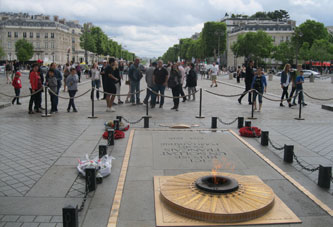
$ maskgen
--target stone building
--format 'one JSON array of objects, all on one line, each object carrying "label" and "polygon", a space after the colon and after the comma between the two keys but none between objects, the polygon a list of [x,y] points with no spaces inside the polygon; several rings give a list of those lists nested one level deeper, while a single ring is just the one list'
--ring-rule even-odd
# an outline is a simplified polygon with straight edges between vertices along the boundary
[{"label": "stone building", "polygon": [[55,15],[51,21],[50,16],[40,15],[33,15],[18,13],[0,13],[0,43],[6,55],[1,60],[16,60],[17,58],[15,52],[15,45],[16,41],[23,38],[32,43],[34,47],[34,54],[30,61],[34,61],[38,59],[42,59],[46,63],[56,62],[57,63],[63,64],[69,61],[82,62],[84,61],[84,50],[81,49],[80,44],[80,36],[82,32],[82,26],[76,21],[67,21],[64,19],[60,19]]},{"label": "stone building", "polygon": [[[274,41],[274,45],[278,45],[282,42],[290,40],[294,32],[296,26],[296,22],[292,20],[281,20],[283,21],[269,20],[248,19],[240,18],[224,18],[220,21],[226,23],[227,27],[227,47],[226,52],[224,56],[223,62],[226,62],[227,67],[234,67],[241,66],[245,61],[244,57],[235,58],[236,57],[231,49],[232,44],[237,41],[238,36],[245,33],[250,32],[255,32],[261,30],[265,32],[271,36]],[[265,59],[269,65],[275,65],[280,63],[274,61],[274,59]]]}]

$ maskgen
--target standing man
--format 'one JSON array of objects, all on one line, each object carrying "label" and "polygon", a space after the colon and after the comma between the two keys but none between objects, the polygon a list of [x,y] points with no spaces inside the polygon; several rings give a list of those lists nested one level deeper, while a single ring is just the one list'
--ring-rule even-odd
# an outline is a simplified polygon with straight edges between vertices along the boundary
[{"label": "standing man", "polygon": [[181,84],[179,85],[181,85],[179,89],[180,95],[183,96],[183,102],[187,101],[186,100],[186,97],[184,92],[183,90],[183,86],[186,74],[185,71],[184,67],[182,66],[180,62],[178,62],[177,65],[178,65],[178,69],[181,75],[181,82],[180,80]]},{"label": "standing man", "polygon": [[145,81],[146,79],[147,86],[149,89],[147,89],[147,93],[145,98],[143,102],[144,104],[148,105],[149,98],[152,96],[152,93],[150,89],[152,89],[153,89],[154,85],[153,80],[154,70],[156,69],[157,65],[156,61],[155,63],[154,61],[151,66],[151,67],[148,68],[146,72],[146,76]]},{"label": "standing man", "polygon": [[[56,62],[55,64],[54,62],[50,65],[50,69],[52,69],[53,74],[54,72],[54,77],[56,78],[57,82],[57,87],[56,91],[57,95],[59,95],[59,93],[62,83],[61,84],[62,79],[62,75],[60,71],[57,68]],[[57,108],[59,99],[58,96],[56,96],[54,98],[54,112],[58,113],[58,109]],[[49,77],[48,72],[46,76],[46,81],[48,82]]]},{"label": "standing man", "polygon": [[[132,64],[129,70],[129,74],[130,86],[131,97],[130,102],[131,100],[132,105],[135,105],[135,95],[136,95],[136,104],[139,105],[144,104],[140,102],[140,80],[141,80],[143,76],[141,71],[140,70],[140,64],[139,66],[140,61],[139,59],[135,59],[134,64]],[[137,93],[135,94],[133,93]]]},{"label": "standing man", "polygon": [[213,87],[214,84],[216,85],[214,87],[217,87],[218,86],[216,80],[217,80],[217,76],[219,71],[219,66],[215,64],[217,63],[213,62],[213,66],[210,70],[211,77],[212,83],[210,87]]},{"label": "standing man", "polygon": [[[102,77],[102,81],[103,91],[105,91],[105,80],[106,76],[105,74],[105,70],[107,66],[107,61],[105,60],[103,60],[103,67],[102,65],[101,71],[100,73]],[[104,95],[102,99],[103,100],[107,99],[106,98],[106,94],[104,92]]]},{"label": "standing man", "polygon": [[[240,97],[238,100],[238,101],[241,105],[241,101],[244,96],[245,96],[247,91],[251,90],[251,85],[254,77],[254,73],[253,68],[254,64],[253,60],[250,60],[250,61],[247,67],[246,66],[245,83],[245,91]],[[248,97],[249,106],[250,105],[252,105],[251,92],[249,92]]]},{"label": "standing man", "polygon": [[[38,59],[37,61],[38,65],[38,71],[40,78],[42,86],[43,84],[44,86],[44,76],[43,72],[41,68],[42,65],[43,67],[43,60]],[[40,104],[39,102],[39,108],[40,110],[44,110],[44,108],[42,106],[42,96],[43,90],[38,93],[39,97],[40,98],[36,100],[39,100]]]},{"label": "standing man", "polygon": [[78,81],[80,84],[81,76],[81,68],[80,63],[77,63],[76,70],[78,77]]},{"label": "standing man", "polygon": [[169,77],[169,73],[168,72],[163,66],[163,61],[159,59],[157,68],[154,70],[153,79],[154,89],[153,89],[155,93],[152,94],[152,101],[151,108],[155,108],[156,102],[156,94],[161,93],[160,104],[159,108],[162,108],[164,103],[164,93],[167,83]]}]

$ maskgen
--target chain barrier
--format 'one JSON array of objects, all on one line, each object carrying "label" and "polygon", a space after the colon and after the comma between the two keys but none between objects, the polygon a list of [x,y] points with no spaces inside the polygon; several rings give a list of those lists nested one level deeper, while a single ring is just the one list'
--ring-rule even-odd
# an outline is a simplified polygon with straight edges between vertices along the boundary
[{"label": "chain barrier", "polygon": [[206,89],[203,90],[210,94],[217,95],[215,96],[228,97],[237,97],[244,94],[245,95],[252,91],[252,89],[248,91],[238,94],[232,95],[225,95],[212,92]]},{"label": "chain barrier", "polygon": [[121,97],[119,96],[128,96],[137,94],[142,92],[146,90],[147,89],[141,89],[140,91],[132,93],[124,94],[118,94],[120,95],[116,94],[110,93],[97,89],[96,90],[107,95],[117,96]]},{"label": "chain barrier", "polygon": [[304,91],[302,92],[308,97],[315,100],[322,101],[329,101],[333,100],[333,98],[322,99],[311,96],[307,93]]},{"label": "chain barrier", "polygon": [[0,96],[1,95],[12,98],[23,98],[32,96],[42,91],[43,91],[44,87],[42,87],[42,88],[28,95],[16,96],[7,95],[7,94],[0,92]]},{"label": "chain barrier", "polygon": [[231,125],[235,123],[238,119],[238,117],[236,117],[233,121],[229,122],[225,122],[220,118],[219,117],[217,118],[219,122],[225,125]]},{"label": "chain barrier", "polygon": [[284,150],[284,146],[282,147],[278,147],[273,144],[270,138],[268,138],[268,141],[271,146],[275,149],[280,151],[283,150]]},{"label": "chain barrier", "polygon": [[288,98],[282,99],[283,100],[279,99],[273,99],[268,97],[264,94],[259,92],[259,91],[255,89],[251,89],[258,94],[259,95],[260,95],[264,98],[270,101],[276,102],[287,101],[291,101],[292,99],[293,98],[298,95],[300,95],[298,94],[302,91],[299,91],[292,96]]},{"label": "chain barrier", "polygon": [[156,92],[152,89],[148,87],[147,89],[148,89],[154,94],[157,96],[165,97],[166,98],[174,99],[181,98],[179,99],[189,97],[194,94],[198,93],[200,89],[197,90],[193,93],[187,95],[181,96],[169,96],[160,94]]},{"label": "chain barrier", "polygon": [[141,117],[139,120],[135,121],[130,121],[124,117],[121,118],[127,123],[130,124],[137,124],[145,118]]},{"label": "chain barrier", "polygon": [[85,194],[83,198],[83,200],[78,210],[78,212],[80,212],[84,209],[85,203],[87,199],[88,193],[89,195],[88,187],[86,184],[85,189]]},{"label": "chain barrier", "polygon": [[315,168],[309,169],[311,168],[306,167],[302,164],[301,163],[298,159],[298,158],[294,153],[293,156],[297,163],[302,169],[310,172],[314,172],[319,170],[319,166]]},{"label": "chain barrier", "polygon": [[50,89],[48,89],[52,94],[62,99],[66,99],[67,100],[76,98],[74,99],[76,99],[81,97],[85,95],[91,91],[93,89],[90,89],[80,95],[78,95],[74,97],[66,97],[59,95]]}]

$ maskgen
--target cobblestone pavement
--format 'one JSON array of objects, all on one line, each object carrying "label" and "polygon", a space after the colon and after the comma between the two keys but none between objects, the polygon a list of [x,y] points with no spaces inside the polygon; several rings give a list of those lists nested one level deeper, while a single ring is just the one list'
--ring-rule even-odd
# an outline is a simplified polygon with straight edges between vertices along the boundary
[{"label": "cobblestone pavement", "polygon": [[[39,114],[27,115],[28,99],[23,100],[23,106],[12,106],[0,110],[0,226],[61,226],[62,206],[81,204],[84,191],[84,180],[78,176],[76,166],[78,158],[83,158],[85,154],[96,155],[99,144],[106,144],[101,138],[105,121],[114,119],[116,115],[121,115],[132,121],[140,119],[146,112],[145,106],[117,105],[115,113],[105,112],[105,101],[95,101],[95,114],[98,119],[87,119],[91,114],[91,105],[89,94],[75,100],[79,113],[67,113],[66,109],[68,100],[59,99],[59,113],[43,119]],[[270,132],[270,137],[276,145],[293,144],[295,148],[295,152],[304,165],[316,168],[319,164],[333,166],[333,120],[332,113],[321,108],[318,102],[307,99],[310,104],[303,111],[304,121],[297,121],[293,118],[298,116],[298,107],[284,108],[278,107],[278,103],[264,100],[262,112],[254,112],[257,119],[252,124]],[[150,121],[150,127],[159,128],[177,123],[190,124],[197,124],[201,129],[210,128],[212,116],[219,116],[224,122],[229,122],[240,116],[247,117],[251,116],[251,107],[246,104],[239,105],[236,98],[219,97],[203,92],[203,115],[207,117],[203,119],[195,118],[199,111],[199,96],[197,92],[196,101],[189,101],[180,104],[178,113],[169,109],[173,106],[171,99],[167,99],[163,108],[149,109],[149,113],[152,117]],[[87,202],[79,217],[80,226],[105,226],[107,222],[127,140],[128,132],[126,138],[116,142],[116,146],[108,148],[114,158],[111,176],[105,179],[94,194],[89,194]],[[275,163],[299,181],[305,187],[333,208],[332,190],[324,190],[317,187],[317,172],[311,173],[304,171],[295,163],[287,165],[282,162],[282,152],[274,150],[271,146],[262,147],[256,139],[246,140]],[[199,87],[221,94],[233,94],[242,92],[243,88],[234,87],[237,83],[225,76],[219,80],[234,85],[221,84],[216,88],[209,88],[210,82],[206,80],[198,80]],[[326,80],[316,81],[312,84],[306,83],[304,87],[310,86],[318,97],[324,94],[328,97],[333,96],[332,85]],[[279,95],[278,78],[269,83],[269,92]],[[90,88],[90,83],[85,83],[80,86],[78,94],[81,94]],[[217,127],[230,129],[237,131],[236,124],[226,125],[219,123]],[[129,88],[123,84],[121,93],[127,93]],[[143,121],[130,127],[143,127]],[[142,92],[141,99],[146,95]],[[63,92],[62,96],[69,96]],[[167,94],[172,95],[168,89]],[[315,88],[319,85],[320,89]]]}]

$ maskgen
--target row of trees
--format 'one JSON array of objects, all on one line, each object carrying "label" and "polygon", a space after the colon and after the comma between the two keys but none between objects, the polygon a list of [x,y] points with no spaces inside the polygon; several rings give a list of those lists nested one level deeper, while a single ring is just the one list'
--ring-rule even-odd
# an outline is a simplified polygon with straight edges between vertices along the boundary
[{"label": "row of trees", "polygon": [[180,39],[179,43],[171,47],[163,54],[162,59],[165,61],[177,61],[179,56],[182,59],[191,60],[192,57],[201,59],[208,57],[216,57],[223,53],[226,48],[226,27],[225,23],[219,22],[206,22],[202,30],[198,39],[184,38],[186,39]]},{"label": "row of trees", "polygon": [[[276,11],[266,12],[257,12],[251,16],[240,14],[233,14],[232,13],[231,18],[236,19],[234,18],[251,19],[259,19],[276,20],[288,20],[290,17],[288,12],[284,10],[274,10]],[[229,16],[227,13],[226,16]]]},{"label": "row of trees", "polygon": [[86,54],[85,58],[87,59],[88,50],[89,51],[95,53],[95,54],[107,56],[107,55],[125,59],[126,60],[134,60],[135,58],[135,54],[123,49],[122,45],[118,43],[110,38],[104,33],[100,27],[94,27],[96,26],[91,27],[86,24],[84,24],[83,33],[80,38],[80,44],[81,48],[85,50]]},{"label": "row of trees", "polygon": [[[16,55],[19,61],[24,62],[30,60],[33,56],[34,51],[33,50],[33,45],[29,42],[24,39],[19,39],[15,44],[15,49]],[[0,58],[4,56],[5,56],[5,52],[3,50],[1,46],[0,47]]]}]

